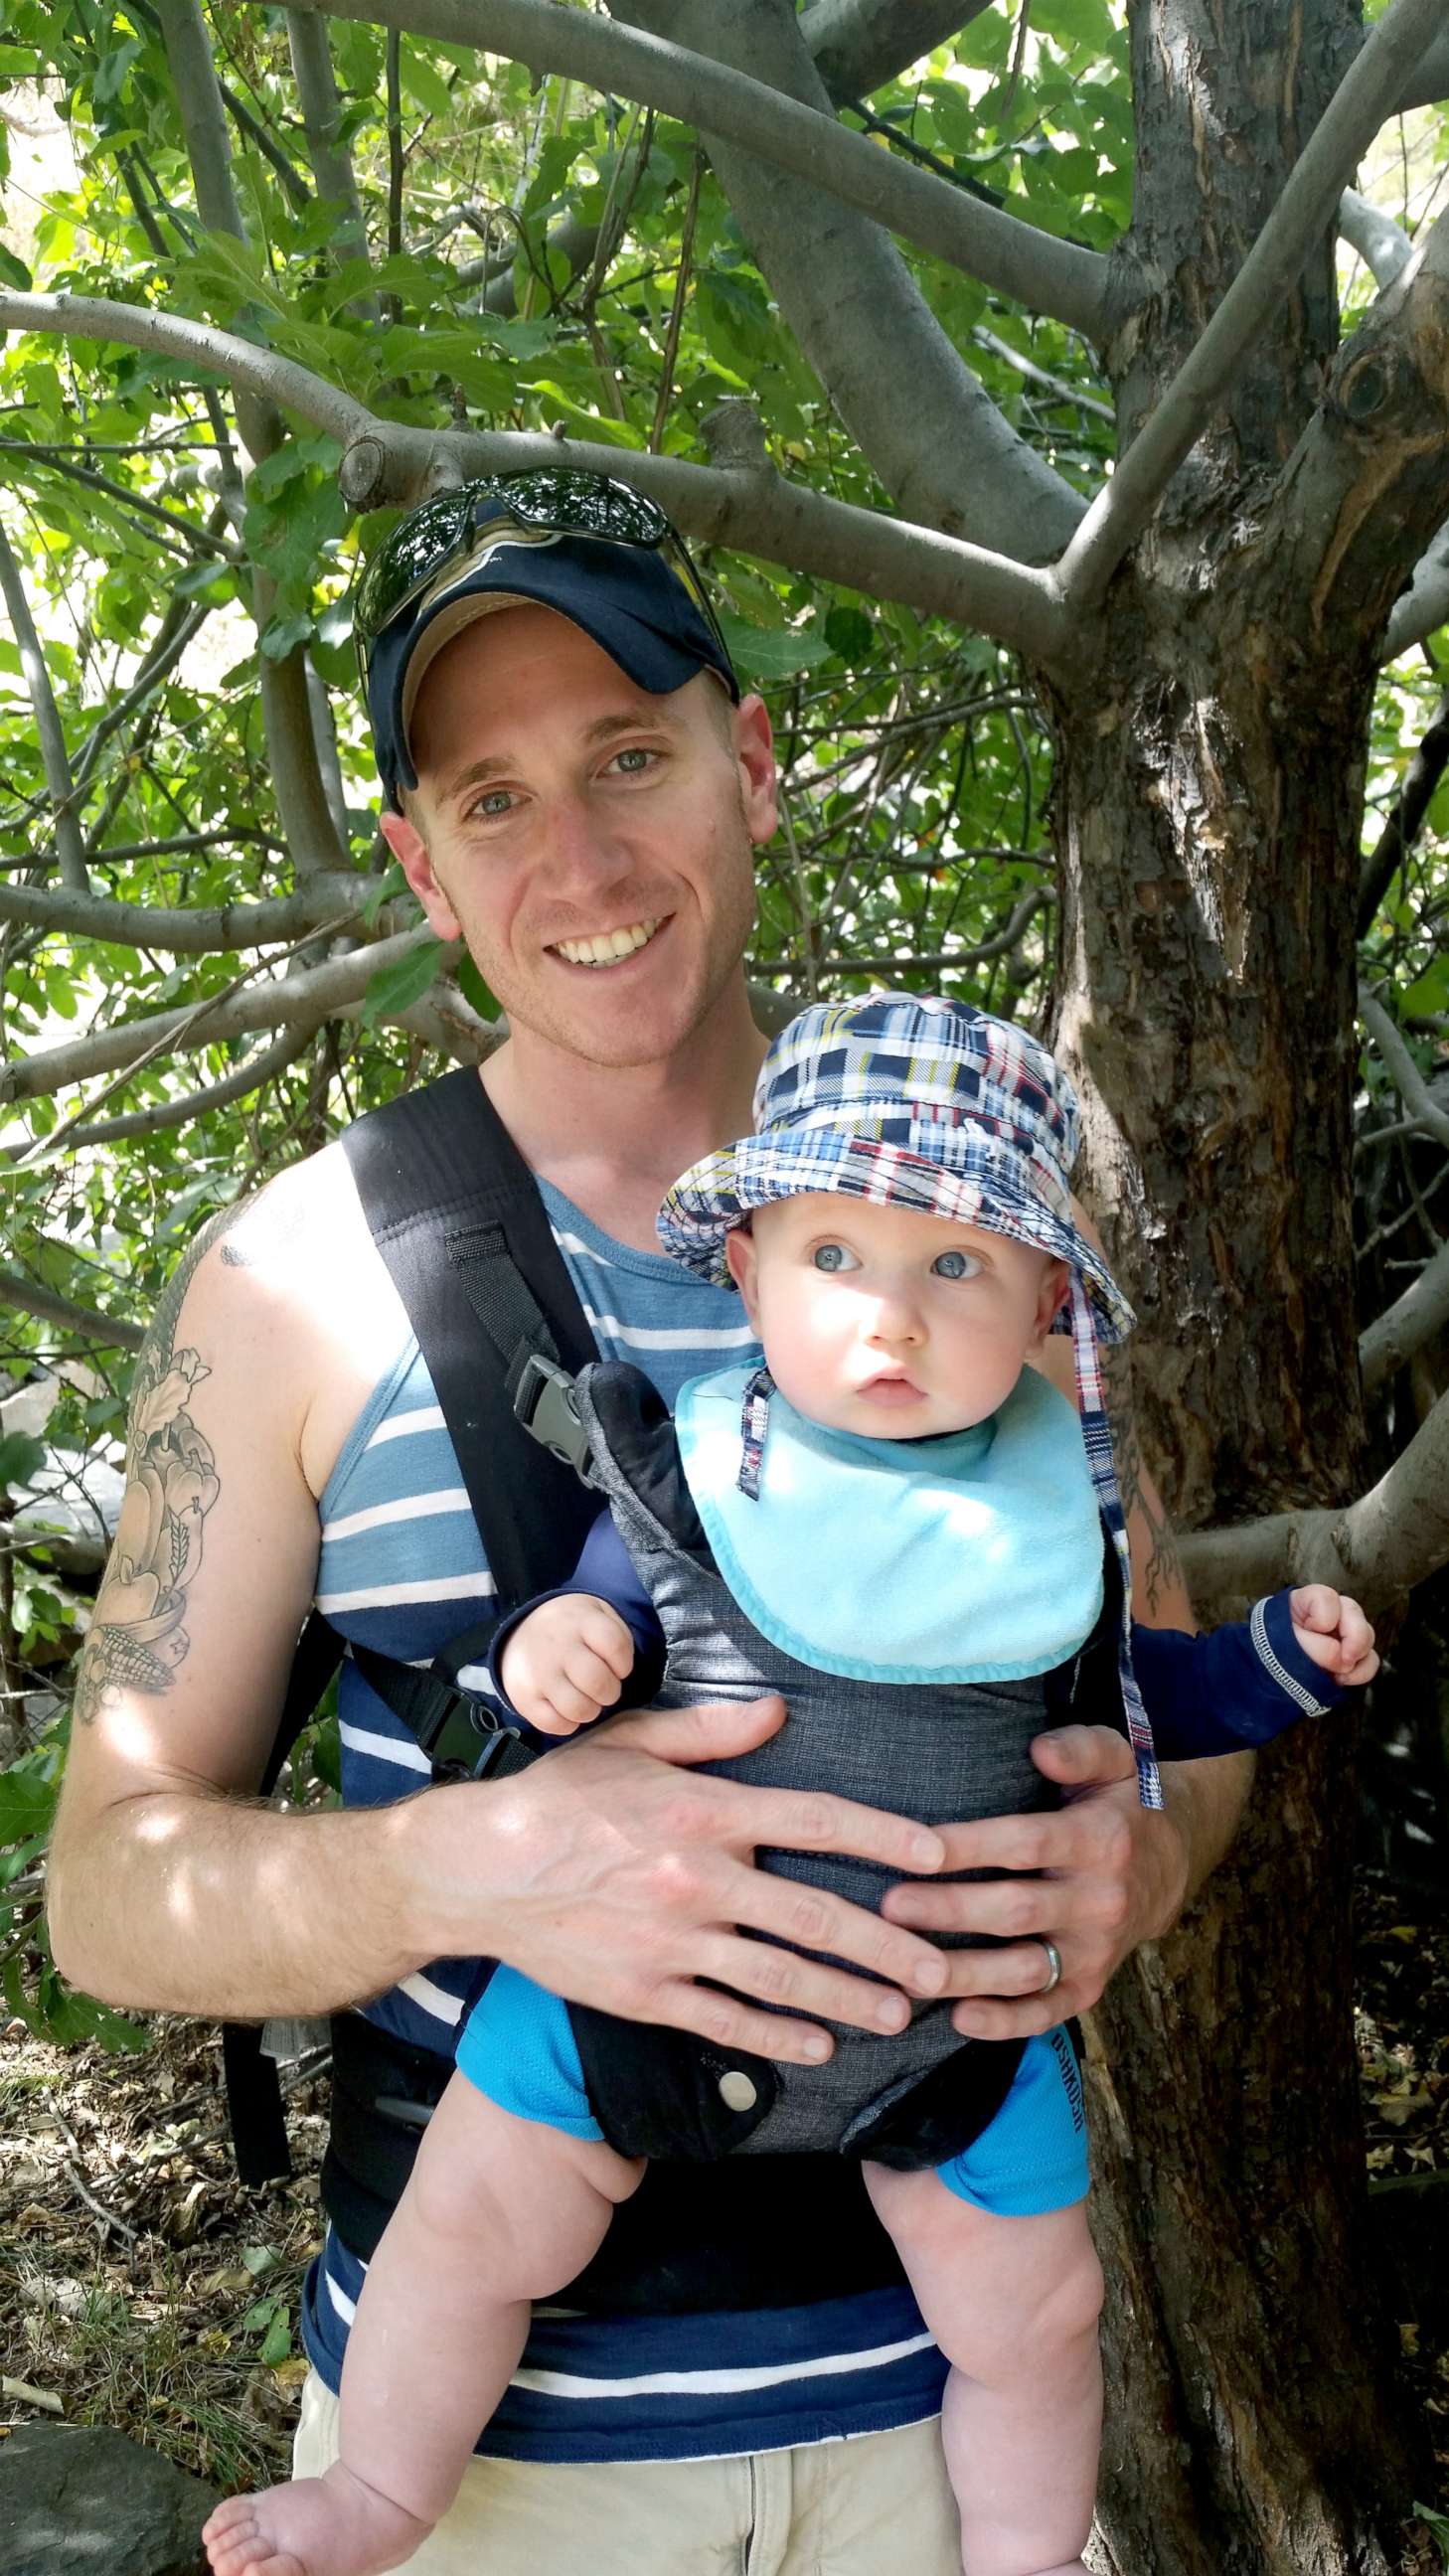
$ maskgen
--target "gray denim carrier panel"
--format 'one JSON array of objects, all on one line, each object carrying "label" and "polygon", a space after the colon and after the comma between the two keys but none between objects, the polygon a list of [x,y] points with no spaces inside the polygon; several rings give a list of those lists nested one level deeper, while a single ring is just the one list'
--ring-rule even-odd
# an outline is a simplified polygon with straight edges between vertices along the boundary
[{"label": "gray denim carrier panel", "polygon": [[[765,1787],[832,1793],[934,1824],[1033,1811],[1056,1803],[1056,1792],[1031,1763],[1027,1747],[1048,1722],[1045,1676],[993,1685],[922,1685],[859,1681],[817,1672],[773,1645],[739,1609],[700,1542],[694,1554],[662,1523],[614,1454],[590,1384],[598,1380],[611,1421],[617,1415],[613,1392],[629,1371],[612,1362],[581,1373],[577,1396],[591,1451],[590,1475],[607,1502],[657,1612],[668,1649],[664,1681],[652,1704],[669,1708],[781,1694],[790,1713],[780,1731],[750,1754],[698,1768]],[[779,2066],[779,2097],[734,2152],[774,2153],[840,2149],[966,2046],[951,2025],[949,2004],[916,2005],[908,2032],[884,2036],[834,2024],[835,2054],[823,2067]],[[811,1888],[824,1888],[873,1911],[900,1874],[848,1856],[761,1849],[759,1865]],[[682,1477],[670,1475],[650,1490],[682,1491]],[[947,1946],[980,1946],[973,1936],[947,1936]],[[656,1436],[674,1441],[666,1422]]]}]

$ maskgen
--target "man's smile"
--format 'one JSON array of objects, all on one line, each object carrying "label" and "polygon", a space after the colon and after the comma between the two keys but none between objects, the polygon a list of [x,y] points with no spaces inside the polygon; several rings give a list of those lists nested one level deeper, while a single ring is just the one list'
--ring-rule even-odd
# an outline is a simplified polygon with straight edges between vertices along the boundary
[{"label": "man's smile", "polygon": [[596,968],[614,965],[643,949],[652,939],[670,916],[658,916],[584,938],[559,940],[551,945],[550,953],[563,958],[568,964]]}]

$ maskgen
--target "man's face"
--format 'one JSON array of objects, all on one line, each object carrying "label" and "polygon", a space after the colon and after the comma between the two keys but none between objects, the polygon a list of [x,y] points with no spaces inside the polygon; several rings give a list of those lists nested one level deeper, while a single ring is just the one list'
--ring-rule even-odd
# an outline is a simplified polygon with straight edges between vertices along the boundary
[{"label": "man's face", "polygon": [[575,625],[551,611],[524,603],[481,618],[449,644],[427,672],[410,727],[418,782],[408,817],[384,816],[382,829],[440,937],[462,939],[511,1023],[600,1066],[638,1065],[671,1056],[704,1021],[736,974],[754,918],[753,850],[775,827],[774,768],[768,720],[758,698],[734,710],[707,673],[662,698],[641,690]]}]

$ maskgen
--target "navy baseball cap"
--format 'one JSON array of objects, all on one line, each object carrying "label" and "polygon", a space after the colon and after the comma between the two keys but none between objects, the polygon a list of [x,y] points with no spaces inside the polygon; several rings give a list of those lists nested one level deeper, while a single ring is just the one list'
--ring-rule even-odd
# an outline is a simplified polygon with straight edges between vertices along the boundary
[{"label": "navy baseball cap", "polygon": [[543,605],[576,623],[641,689],[667,695],[710,669],[737,704],[741,691],[707,593],[678,535],[657,504],[610,478],[548,469],[445,493],[398,524],[362,579],[354,603],[354,627],[381,779],[390,805],[399,806],[399,790],[418,785],[408,734],[418,693],[431,662],[465,627],[492,611],[522,602]]}]

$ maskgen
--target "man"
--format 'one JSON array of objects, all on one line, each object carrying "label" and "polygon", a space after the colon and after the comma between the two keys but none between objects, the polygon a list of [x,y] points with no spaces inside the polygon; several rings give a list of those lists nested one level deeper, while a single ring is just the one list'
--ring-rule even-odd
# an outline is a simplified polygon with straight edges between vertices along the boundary
[{"label": "man", "polygon": [[[86,1654],[52,1882],[52,1935],[65,1973],[119,2003],[229,2016],[314,2015],[360,1999],[394,2041],[446,2053],[478,1956],[503,1959],[569,1999],[781,2058],[805,2056],[820,2019],[899,2027],[911,1994],[951,1993],[961,2031],[982,2038],[1039,2032],[1092,2003],[1121,1956],[1165,1928],[1227,1841],[1243,1790],[1234,1761],[1170,1772],[1165,1816],[1141,1811],[1127,1745],[1104,1729],[1043,1738],[1035,1758],[1072,1804],[923,1840],[906,1819],[698,1775],[691,1765],[748,1750],[782,1721],[778,1701],[618,1720],[510,1779],[418,1790],[423,1757],[351,1667],[343,1673],[344,1811],[284,1816],[253,1803],[300,1623],[315,1598],[351,1640],[420,1663],[484,1608],[491,1584],[423,1361],[362,1217],[345,1152],[334,1146],[204,1236],[165,1296],[139,1370],[126,1513]],[[664,522],[620,487],[560,473],[452,494],[404,521],[363,584],[358,603],[389,843],[438,935],[464,940],[510,1024],[480,1079],[531,1170],[600,1349],[642,1362],[665,1392],[750,1336],[730,1293],[692,1281],[658,1253],[653,1218],[666,1185],[710,1148],[747,1128],[760,1054],[740,962],[753,917],[752,852],[775,827],[774,767],[765,708],[740,692],[694,573]],[[413,2563],[429,2575],[554,2576],[749,2568],[859,2576],[906,2558],[941,2576],[960,2562],[934,2424],[942,2373],[904,2288],[854,2226],[814,2241],[808,2214],[796,2236],[700,2313],[687,2250],[660,2313],[545,2313],[454,2512]],[[328,2461],[338,2366],[363,2264],[335,2226],[310,2283],[300,2469]],[[1042,1874],[934,1887],[917,1875],[873,1915],[753,1868],[758,1845],[855,1852],[906,1874],[981,1867]],[[1150,1528],[1155,1616],[1191,1625],[1182,1589],[1163,1579],[1160,1518]],[[991,1932],[1004,1947],[941,1952],[935,1930]]]}]

